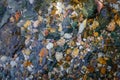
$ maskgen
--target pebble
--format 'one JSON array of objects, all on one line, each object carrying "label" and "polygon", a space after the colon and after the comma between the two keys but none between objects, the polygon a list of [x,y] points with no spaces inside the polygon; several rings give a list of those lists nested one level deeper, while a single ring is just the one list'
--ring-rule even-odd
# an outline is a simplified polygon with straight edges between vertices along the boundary
[{"label": "pebble", "polygon": [[0,59],[3,63],[4,62],[7,60],[7,56],[2,56]]},{"label": "pebble", "polygon": [[30,4],[33,4],[34,0],[29,0]]},{"label": "pebble", "polygon": [[79,53],[79,49],[78,48],[74,48],[73,53],[72,51],[73,56],[77,57]]},{"label": "pebble", "polygon": [[54,45],[52,44],[54,43],[48,43],[46,46],[46,47],[48,50],[52,49]]},{"label": "pebble", "polygon": [[17,66],[17,63],[15,61],[11,61],[10,63],[11,67],[13,67]]},{"label": "pebble", "polygon": [[63,59],[63,54],[59,52],[56,52],[55,55],[55,57],[58,62],[62,59]]},{"label": "pebble", "polygon": [[65,33],[64,36],[64,38],[68,39],[72,38],[72,35],[68,33]]},{"label": "pebble", "polygon": [[37,20],[35,22],[34,20],[33,26],[36,28],[39,26],[40,22],[41,21]]}]

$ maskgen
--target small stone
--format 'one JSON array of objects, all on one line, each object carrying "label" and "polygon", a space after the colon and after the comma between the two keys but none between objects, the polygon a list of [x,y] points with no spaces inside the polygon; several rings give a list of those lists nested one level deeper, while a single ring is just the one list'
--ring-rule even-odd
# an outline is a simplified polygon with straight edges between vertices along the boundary
[{"label": "small stone", "polygon": [[11,61],[10,63],[11,67],[17,66],[17,63],[15,61]]},{"label": "small stone", "polygon": [[40,22],[44,21],[43,20],[43,17],[42,16],[38,16],[39,23]]},{"label": "small stone", "polygon": [[71,61],[72,57],[72,56],[68,54],[67,56],[66,54],[65,60],[69,62]]},{"label": "small stone", "polygon": [[23,64],[25,68],[26,67],[33,65],[32,64],[31,62],[27,60],[27,62],[26,60]]},{"label": "small stone", "polygon": [[27,28],[31,25],[31,21],[29,20],[27,20],[23,26],[25,27],[23,28]]},{"label": "small stone", "polygon": [[2,56],[0,59],[3,63],[4,62],[7,60],[7,56]]},{"label": "small stone", "polygon": [[40,51],[39,56],[42,57],[46,56],[48,54],[48,50],[46,48],[42,48]]},{"label": "small stone", "polygon": [[30,55],[31,51],[30,49],[25,49],[21,51],[23,52],[23,53],[27,55]]},{"label": "small stone", "polygon": [[27,44],[25,45],[29,44],[31,37],[29,34],[28,36],[26,36],[25,44]]},{"label": "small stone", "polygon": [[61,39],[57,41],[57,45],[63,46],[65,44],[65,40],[66,39],[62,38]]},{"label": "small stone", "polygon": [[72,54],[72,55],[76,57],[76,55],[77,57],[79,53],[79,49],[78,48],[74,48]]},{"label": "small stone", "polygon": [[72,49],[68,48],[66,51],[66,54],[68,54],[72,53]]},{"label": "small stone", "polygon": [[81,34],[86,27],[87,19],[85,19],[81,24],[80,22],[79,29],[78,33]]},{"label": "small stone", "polygon": [[51,33],[52,33],[56,32],[56,28],[51,28],[49,29]]},{"label": "small stone", "polygon": [[34,0],[29,0],[30,4],[33,4]]},{"label": "small stone", "polygon": [[94,19],[92,26],[91,24],[90,29],[95,30],[99,25],[98,21],[95,21]]},{"label": "small stone", "polygon": [[46,47],[48,50],[52,49],[54,45],[52,44],[54,43],[48,43],[46,46]]},{"label": "small stone", "polygon": [[98,63],[97,65],[98,67],[102,67],[102,64]]},{"label": "small stone", "polygon": [[98,58],[105,56],[104,55],[104,54],[100,52],[99,54],[98,52]]},{"label": "small stone", "polygon": [[115,24],[114,20],[112,20],[107,27],[107,30],[110,31],[114,31],[116,27]]},{"label": "small stone", "polygon": [[14,17],[11,17],[10,20],[10,22],[14,23],[15,21]]},{"label": "small stone", "polygon": [[83,49],[83,46],[79,46],[79,49]]},{"label": "small stone", "polygon": [[33,26],[36,28],[39,26],[40,22],[41,21],[37,20],[33,22]]},{"label": "small stone", "polygon": [[70,17],[73,18],[77,17],[78,15],[76,11],[74,11],[72,12]]},{"label": "small stone", "polygon": [[47,36],[49,34],[49,30],[45,29],[44,31],[44,35]]},{"label": "small stone", "polygon": [[98,32],[94,32],[93,35],[96,37],[98,37],[99,33]]},{"label": "small stone", "polygon": [[102,75],[103,73],[103,75],[106,74],[106,68],[104,67],[102,67],[100,71]]},{"label": "small stone", "polygon": [[69,43],[69,46],[72,47],[76,46],[75,41],[71,40]]},{"label": "small stone", "polygon": [[33,32],[36,33],[38,32],[38,29],[32,29]]},{"label": "small stone", "polygon": [[72,35],[67,33],[65,33],[64,36],[64,38],[68,39],[72,38]]},{"label": "small stone", "polygon": [[19,11],[17,11],[14,16],[15,17],[15,21],[18,22],[19,18],[20,20],[21,14]]},{"label": "small stone", "polygon": [[58,28],[58,32],[59,30],[60,32],[64,29],[62,29],[62,25],[61,24],[57,25],[59,26]]},{"label": "small stone", "polygon": [[101,64],[106,64],[106,60],[102,57],[100,57],[99,59],[98,57],[98,62]]},{"label": "small stone", "polygon": [[32,66],[29,66],[27,67],[28,71],[33,71],[33,70]]},{"label": "small stone", "polygon": [[60,52],[56,52],[55,57],[58,62],[62,59],[63,59],[63,54]]},{"label": "small stone", "polygon": [[94,67],[89,65],[88,64],[87,68],[89,72],[94,72]]}]

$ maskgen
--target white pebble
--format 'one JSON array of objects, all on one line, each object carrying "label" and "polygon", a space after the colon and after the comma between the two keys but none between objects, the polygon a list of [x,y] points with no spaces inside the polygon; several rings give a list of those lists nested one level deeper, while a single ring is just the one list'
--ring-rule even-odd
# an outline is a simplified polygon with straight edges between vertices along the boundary
[{"label": "white pebble", "polygon": [[33,4],[34,0],[29,0],[30,4]]},{"label": "white pebble", "polygon": [[65,33],[64,36],[64,38],[68,39],[72,38],[72,35],[67,33]]},{"label": "white pebble", "polygon": [[17,66],[17,63],[15,61],[11,61],[10,63],[11,67],[13,67]]},{"label": "white pebble", "polygon": [[48,43],[46,47],[48,50],[52,49],[53,47],[53,43]]},{"label": "white pebble", "polygon": [[56,52],[55,56],[57,61],[59,61],[63,58],[63,54],[58,52]]},{"label": "white pebble", "polygon": [[4,62],[7,60],[7,56],[2,56],[0,59],[3,63]]}]

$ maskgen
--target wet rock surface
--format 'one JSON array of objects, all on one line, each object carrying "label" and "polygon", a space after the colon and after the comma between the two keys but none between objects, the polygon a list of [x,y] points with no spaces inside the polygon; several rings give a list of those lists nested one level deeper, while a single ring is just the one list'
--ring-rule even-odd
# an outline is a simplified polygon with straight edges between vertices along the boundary
[{"label": "wet rock surface", "polygon": [[12,23],[8,23],[4,25],[0,30],[0,53],[4,55],[8,55],[12,56],[18,52],[16,51],[20,51],[24,46],[24,43],[25,39],[22,35],[21,37],[21,32],[20,28],[16,27],[16,25]]},{"label": "wet rock surface", "polygon": [[120,78],[120,8],[118,7],[120,4],[120,0],[0,0],[0,58],[0,80],[119,80]]}]

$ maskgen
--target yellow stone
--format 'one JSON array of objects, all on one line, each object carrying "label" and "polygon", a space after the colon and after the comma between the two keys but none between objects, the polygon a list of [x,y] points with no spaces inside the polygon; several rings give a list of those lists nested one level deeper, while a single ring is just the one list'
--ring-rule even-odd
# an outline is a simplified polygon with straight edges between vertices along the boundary
[{"label": "yellow stone", "polygon": [[115,27],[115,23],[114,20],[112,20],[107,27],[107,30],[110,31],[114,31],[116,26]]},{"label": "yellow stone", "polygon": [[99,25],[98,21],[93,21],[93,23],[91,27],[92,30],[95,30]]},{"label": "yellow stone", "polygon": [[94,36],[96,37],[100,34],[98,32],[94,32]]},{"label": "yellow stone", "polygon": [[102,67],[100,71],[101,73],[102,74],[106,74],[106,68],[104,67]]},{"label": "yellow stone", "polygon": [[70,48],[66,50],[66,54],[70,54],[72,51]]},{"label": "yellow stone", "polygon": [[102,57],[100,57],[99,59],[98,57],[98,62],[101,64],[106,64],[106,60]]},{"label": "yellow stone", "polygon": [[31,52],[30,49],[25,49],[21,51],[23,52],[23,53],[27,55],[30,55]]},{"label": "yellow stone", "polygon": [[120,19],[117,19],[116,22],[116,24],[120,26]]},{"label": "yellow stone", "polygon": [[29,20],[27,20],[24,25],[24,28],[29,28],[27,27],[31,25],[31,21]]},{"label": "yellow stone", "polygon": [[72,39],[69,44],[69,46],[74,47],[76,45],[74,41]]},{"label": "yellow stone", "polygon": [[57,10],[55,9],[51,11],[51,15],[55,15]]},{"label": "yellow stone", "polygon": [[74,48],[73,52],[73,56],[77,56],[79,52],[79,49],[78,48]]},{"label": "yellow stone", "polygon": [[62,26],[59,26],[58,29],[58,31],[62,31]]},{"label": "yellow stone", "polygon": [[56,32],[56,29],[54,28],[50,28],[50,32]]}]

